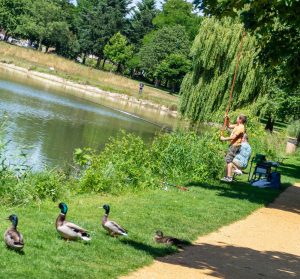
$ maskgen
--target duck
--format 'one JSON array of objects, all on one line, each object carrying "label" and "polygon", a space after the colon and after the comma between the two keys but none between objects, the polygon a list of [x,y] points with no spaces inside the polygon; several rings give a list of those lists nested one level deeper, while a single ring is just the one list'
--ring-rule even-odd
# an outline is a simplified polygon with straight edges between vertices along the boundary
[{"label": "duck", "polygon": [[102,219],[102,225],[104,229],[108,231],[109,235],[113,236],[117,236],[121,235],[124,236],[128,236],[127,231],[114,221],[108,220],[108,216],[110,212],[110,206],[106,204],[102,206],[105,211],[105,213]]},{"label": "duck", "polygon": [[61,212],[57,218],[56,221],[56,228],[58,232],[64,239],[69,240],[78,240],[88,241],[92,240],[87,230],[73,223],[66,221],[66,215],[68,211],[68,205],[62,202],[63,203],[59,203],[58,207],[60,208]]},{"label": "duck", "polygon": [[163,232],[161,231],[156,231],[156,232],[154,236],[154,241],[158,243],[164,244],[177,246],[178,247],[182,247],[182,245],[187,245],[188,243],[187,241],[181,240],[177,238],[170,236],[164,236]]},{"label": "duck", "polygon": [[23,236],[17,229],[18,223],[18,219],[17,215],[13,214],[8,217],[9,222],[10,220],[12,224],[12,226],[11,227],[7,229],[4,235],[4,240],[8,248],[18,251],[21,251],[24,247],[24,241]]}]

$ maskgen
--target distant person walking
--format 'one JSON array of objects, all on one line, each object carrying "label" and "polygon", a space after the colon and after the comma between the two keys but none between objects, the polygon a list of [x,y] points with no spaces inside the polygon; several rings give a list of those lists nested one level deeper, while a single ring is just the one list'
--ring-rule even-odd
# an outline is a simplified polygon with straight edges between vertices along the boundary
[{"label": "distant person walking", "polygon": [[143,92],[144,85],[141,81],[139,84],[139,94],[140,96]]},{"label": "distant person walking", "polygon": [[221,180],[225,182],[232,182],[233,179],[232,174],[232,164],[233,160],[238,153],[240,149],[242,141],[245,131],[245,126],[244,126],[247,120],[246,116],[241,114],[242,115],[239,115],[237,119],[236,124],[232,125],[228,125],[228,128],[233,129],[232,133],[231,133],[230,137],[227,137],[221,136],[220,140],[225,141],[230,141],[230,145],[227,153],[225,157],[226,167],[226,176],[224,176]]}]

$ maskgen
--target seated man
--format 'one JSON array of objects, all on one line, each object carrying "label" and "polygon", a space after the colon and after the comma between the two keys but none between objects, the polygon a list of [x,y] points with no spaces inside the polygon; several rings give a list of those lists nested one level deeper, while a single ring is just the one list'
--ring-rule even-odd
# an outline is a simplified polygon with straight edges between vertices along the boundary
[{"label": "seated man", "polygon": [[246,122],[247,121],[246,116],[241,114],[242,115],[238,116],[237,120],[235,125],[229,125],[228,128],[233,129],[232,133],[231,133],[230,137],[225,137],[221,136],[220,140],[225,141],[230,141],[230,145],[227,153],[225,157],[226,165],[226,176],[220,180],[227,182],[232,182],[233,177],[232,176],[232,164],[233,160],[238,153],[240,148],[243,136],[245,132],[245,128],[244,126]]},{"label": "seated man", "polygon": [[248,135],[246,134],[244,134],[239,152],[235,157],[232,162],[232,165],[231,170],[233,167],[234,171],[233,172],[238,175],[241,175],[242,173],[242,169],[246,169],[248,164],[249,158],[250,160],[252,150],[250,145],[248,142]]}]

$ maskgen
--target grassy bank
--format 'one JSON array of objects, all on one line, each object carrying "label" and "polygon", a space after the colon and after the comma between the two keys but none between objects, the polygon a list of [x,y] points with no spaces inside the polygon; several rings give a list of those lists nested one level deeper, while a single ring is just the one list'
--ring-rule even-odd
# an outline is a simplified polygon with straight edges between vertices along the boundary
[{"label": "grassy bank", "polygon": [[[54,222],[58,214],[57,202],[44,201],[39,205],[34,203],[24,207],[10,208],[2,207],[0,212],[0,231],[4,231],[9,224],[3,219],[13,212],[20,216],[20,229],[24,235],[26,243],[24,256],[4,248],[0,249],[0,259],[1,263],[0,278],[7,278],[116,278],[121,275],[151,262],[154,257],[165,255],[175,250],[154,243],[152,239],[154,233],[158,228],[170,234],[192,241],[199,235],[203,235],[216,230],[222,226],[243,218],[258,208],[270,203],[280,192],[276,190],[256,189],[244,183],[237,183],[230,185],[216,183],[214,184],[199,183],[190,187],[188,192],[184,192],[171,188],[167,192],[160,189],[122,196],[102,195],[77,195],[66,200],[70,207],[68,218],[90,230],[93,240],[88,244],[77,242],[67,242],[62,240],[55,231]],[[112,206],[111,218],[119,222],[129,230],[129,237],[125,239],[117,239],[107,236],[100,224],[103,210],[98,208],[107,202]],[[286,164],[292,164],[295,168],[300,166],[300,162],[299,160],[287,160]],[[285,182],[289,175],[293,178],[293,174],[289,173],[283,178]]]},{"label": "grassy bank", "polygon": [[[15,179],[11,172],[1,171],[1,198],[7,205],[0,208],[0,231],[4,232],[9,225],[5,218],[12,213],[19,215],[19,228],[24,235],[26,244],[23,255],[6,249],[3,242],[0,251],[1,268],[0,278],[115,278],[150,263],[156,257],[172,253],[176,249],[154,243],[153,236],[156,229],[191,242],[199,236],[212,232],[223,226],[243,218],[255,210],[272,202],[286,187],[299,180],[300,156],[292,156],[286,159],[281,167],[283,186],[281,190],[255,188],[246,183],[246,175],[233,184],[225,184],[218,181],[223,168],[222,149],[226,148],[217,139],[217,134],[210,133],[199,138],[193,133],[174,133],[157,136],[151,146],[145,145],[138,137],[122,134],[108,143],[103,152],[95,153],[89,150],[76,152],[77,161],[82,168],[77,178],[58,172],[40,174],[27,174],[22,178]],[[54,223],[59,211],[57,204],[63,199],[69,206],[68,219],[88,229],[93,239],[88,245],[81,242],[67,242],[61,239],[55,229]],[[111,205],[111,219],[117,221],[129,231],[129,237],[116,239],[108,236],[101,226],[101,219],[104,213],[101,207],[105,202]],[[258,139],[252,144],[255,151],[265,153],[271,156],[278,147],[272,143],[266,146],[272,136],[265,134],[266,140]],[[183,191],[171,186],[164,190],[161,181],[184,183],[190,191]]]},{"label": "grassy bank", "polygon": [[[131,96],[139,97],[138,94],[139,82],[122,76],[88,67],[53,54],[47,54],[36,51],[37,50],[28,49],[0,42],[0,62],[13,64],[21,67],[40,72],[58,76],[81,84],[91,85],[106,91],[124,94]],[[177,96],[170,95],[168,92],[154,88],[149,86],[145,86],[141,99],[147,100],[159,105],[163,105],[174,110],[177,108]],[[49,69],[53,67],[54,71]]]}]

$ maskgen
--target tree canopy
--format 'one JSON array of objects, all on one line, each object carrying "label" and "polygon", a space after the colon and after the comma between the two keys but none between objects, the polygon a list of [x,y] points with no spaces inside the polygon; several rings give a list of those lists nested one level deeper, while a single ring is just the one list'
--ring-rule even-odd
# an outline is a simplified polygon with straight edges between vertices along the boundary
[{"label": "tree canopy", "polygon": [[133,46],[128,44],[128,42],[125,36],[124,36],[119,32],[113,36],[105,47],[104,49],[104,53],[107,58],[115,64],[117,65],[117,70],[119,73],[122,69],[121,67],[125,65],[125,64],[131,57],[133,53]]},{"label": "tree canopy", "polygon": [[190,46],[190,42],[187,34],[184,27],[179,25],[172,26],[166,26],[154,32],[149,34],[145,39],[144,44],[141,49],[140,53],[141,59],[141,67],[149,74],[153,76],[155,72],[157,67],[168,55],[172,54],[178,54],[187,55],[189,51]]},{"label": "tree canopy", "polygon": [[[212,120],[223,117],[228,102],[230,89],[236,65],[236,60],[243,31],[242,25],[236,20],[229,18],[224,18],[221,20],[211,17],[203,20],[198,34],[194,42],[191,50],[192,62],[193,67],[191,72],[186,75],[181,86],[181,112],[184,116],[189,118],[194,121]],[[239,65],[239,69],[233,95],[232,109],[234,109],[245,106],[253,102],[259,97],[266,93],[266,81],[262,73],[263,69],[257,64],[255,59],[257,54],[255,45],[256,41],[254,37],[246,35],[243,40],[243,46],[241,59]]]},{"label": "tree canopy", "polygon": [[198,31],[200,23],[200,18],[197,14],[193,13],[193,5],[185,0],[169,0],[164,3],[162,11],[158,13],[158,14],[153,20],[154,25],[159,28],[166,26],[170,26],[179,25],[184,27],[189,36],[190,40],[194,39]]},{"label": "tree canopy", "polygon": [[158,10],[156,9],[156,5],[155,0],[141,0],[143,1],[137,3],[136,7],[133,12],[131,24],[131,34],[129,38],[130,38],[131,42],[139,47],[141,46],[143,37],[147,34],[151,32],[154,28],[153,20],[157,14]]}]

